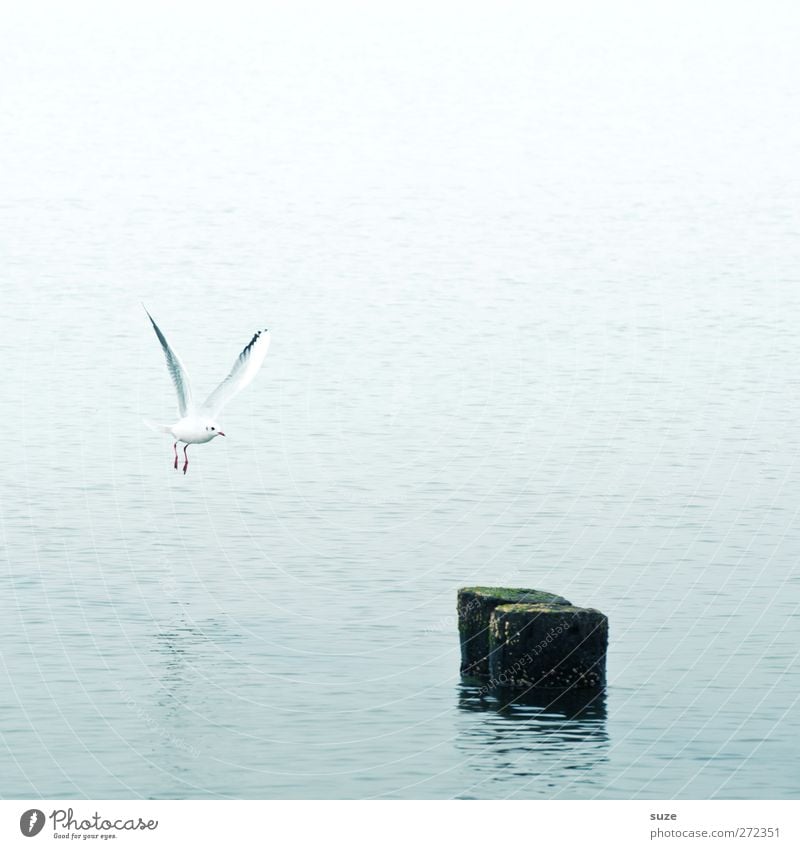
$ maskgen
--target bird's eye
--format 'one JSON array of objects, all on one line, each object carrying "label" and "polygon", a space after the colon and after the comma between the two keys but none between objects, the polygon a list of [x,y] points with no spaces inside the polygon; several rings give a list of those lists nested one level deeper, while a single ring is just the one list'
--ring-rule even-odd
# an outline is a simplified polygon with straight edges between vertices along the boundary
[{"label": "bird's eye", "polygon": [[215,427],[212,426],[211,429],[213,432],[215,429]]}]

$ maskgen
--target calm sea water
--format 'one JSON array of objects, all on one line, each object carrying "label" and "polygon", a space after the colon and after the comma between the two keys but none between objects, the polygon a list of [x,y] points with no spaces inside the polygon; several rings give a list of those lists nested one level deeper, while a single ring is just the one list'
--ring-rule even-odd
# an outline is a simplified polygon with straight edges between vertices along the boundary
[{"label": "calm sea water", "polygon": [[[2,424],[0,616],[0,797],[639,797],[793,797],[800,792],[798,363],[800,359],[800,173],[795,11],[757,21],[736,10],[704,19],[678,5],[646,19],[613,6],[562,14],[525,4],[483,14],[469,7],[381,9],[150,9],[10,13],[0,36],[4,124],[0,145]],[[608,690],[593,704],[503,705],[459,681],[455,590],[477,583],[540,587],[605,611],[611,622]],[[225,410],[226,439],[192,449],[186,478],[171,468],[171,443],[140,424],[174,419],[172,387],[140,301],[152,311],[193,375],[197,395],[214,387],[257,326],[271,327],[273,347],[258,380]]]}]

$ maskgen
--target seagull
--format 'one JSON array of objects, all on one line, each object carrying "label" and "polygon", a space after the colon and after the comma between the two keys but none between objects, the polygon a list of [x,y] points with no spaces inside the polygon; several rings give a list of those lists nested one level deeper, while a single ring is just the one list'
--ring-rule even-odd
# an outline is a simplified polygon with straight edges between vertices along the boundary
[{"label": "seagull", "polygon": [[215,421],[216,417],[225,405],[252,381],[265,359],[270,344],[270,335],[267,329],[257,331],[238,357],[228,375],[199,407],[193,404],[189,380],[182,363],[168,343],[163,333],[145,307],[146,312],[164,352],[166,361],[177,395],[180,418],[174,425],[163,425],[145,421],[150,428],[157,431],[171,434],[174,439],[174,469],[178,470],[178,442],[184,443],[184,456],[183,473],[186,474],[188,467],[187,449],[189,444],[200,444],[209,442],[219,436],[225,436]]}]

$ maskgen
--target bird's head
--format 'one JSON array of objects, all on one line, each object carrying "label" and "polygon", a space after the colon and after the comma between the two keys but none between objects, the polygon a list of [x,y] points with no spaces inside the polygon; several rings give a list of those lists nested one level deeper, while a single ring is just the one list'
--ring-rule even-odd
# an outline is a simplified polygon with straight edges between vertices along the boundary
[{"label": "bird's head", "polygon": [[205,429],[210,435],[212,439],[218,436],[225,436],[225,433],[221,431],[219,427],[214,422],[208,421],[205,424]]}]

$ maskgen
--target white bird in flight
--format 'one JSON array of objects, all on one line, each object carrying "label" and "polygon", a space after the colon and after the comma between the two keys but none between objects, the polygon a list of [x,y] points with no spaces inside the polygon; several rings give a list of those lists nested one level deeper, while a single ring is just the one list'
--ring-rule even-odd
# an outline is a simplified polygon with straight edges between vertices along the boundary
[{"label": "white bird in flight", "polygon": [[187,473],[188,463],[187,449],[189,444],[200,444],[209,442],[218,436],[225,436],[215,421],[217,415],[228,402],[252,381],[265,359],[270,343],[269,330],[258,330],[235,362],[229,374],[198,408],[194,405],[188,376],[179,358],[171,348],[157,324],[145,307],[146,312],[164,352],[167,365],[177,393],[179,411],[181,418],[172,426],[145,422],[152,429],[171,434],[174,438],[174,469],[178,469],[178,442],[185,442],[183,472]]}]

